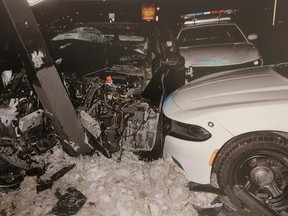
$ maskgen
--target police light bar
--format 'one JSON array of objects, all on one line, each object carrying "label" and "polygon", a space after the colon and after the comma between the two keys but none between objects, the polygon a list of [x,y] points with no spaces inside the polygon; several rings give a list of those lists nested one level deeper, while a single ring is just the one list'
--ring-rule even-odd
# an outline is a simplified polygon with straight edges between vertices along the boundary
[{"label": "police light bar", "polygon": [[45,0],[27,0],[27,1],[29,5],[29,6],[33,6]]},{"label": "police light bar", "polygon": [[205,23],[213,22],[226,21],[231,21],[231,18],[229,17],[220,17],[216,18],[206,19],[200,20],[202,19],[197,20],[195,19],[187,21],[184,22],[184,25],[196,24]]},{"label": "police light bar", "polygon": [[192,13],[184,15],[181,16],[182,19],[191,19],[195,18],[199,16],[210,15],[229,15],[237,12],[239,10],[235,9],[229,9],[225,10],[215,10],[211,11],[203,12]]}]

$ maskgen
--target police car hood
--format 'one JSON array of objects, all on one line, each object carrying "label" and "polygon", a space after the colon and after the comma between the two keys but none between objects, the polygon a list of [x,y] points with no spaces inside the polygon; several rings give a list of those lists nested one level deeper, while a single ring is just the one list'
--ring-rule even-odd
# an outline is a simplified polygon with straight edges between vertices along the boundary
[{"label": "police car hood", "polygon": [[180,51],[181,55],[185,58],[185,66],[187,67],[191,66],[198,67],[225,66],[228,65],[241,64],[249,62],[256,60],[260,58],[257,48],[253,44],[244,42],[245,43],[221,44],[206,45],[196,46],[180,47]]},{"label": "police car hood", "polygon": [[223,72],[206,76],[195,80],[183,86],[170,95],[166,100],[163,107],[165,115],[172,117],[176,115],[180,115],[186,112],[189,112],[189,117],[210,114],[214,112],[243,107],[259,105],[264,106],[270,103],[274,104],[280,101],[288,100],[288,79],[280,75],[271,67],[261,67],[249,69],[238,70]]}]

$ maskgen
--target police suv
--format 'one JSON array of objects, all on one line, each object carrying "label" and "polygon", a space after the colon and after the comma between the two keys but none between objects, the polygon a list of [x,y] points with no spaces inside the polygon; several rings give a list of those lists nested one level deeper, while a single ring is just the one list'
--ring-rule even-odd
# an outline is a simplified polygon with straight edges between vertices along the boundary
[{"label": "police suv", "polygon": [[227,70],[250,67],[263,65],[263,62],[258,50],[254,44],[249,41],[257,40],[257,34],[250,34],[247,38],[239,27],[231,19],[231,15],[236,13],[238,10],[215,10],[217,11],[212,11],[197,13],[193,13],[181,16],[185,20],[184,24],[178,34],[177,39],[181,54],[185,59],[185,64],[187,79],[188,81],[212,73]]}]

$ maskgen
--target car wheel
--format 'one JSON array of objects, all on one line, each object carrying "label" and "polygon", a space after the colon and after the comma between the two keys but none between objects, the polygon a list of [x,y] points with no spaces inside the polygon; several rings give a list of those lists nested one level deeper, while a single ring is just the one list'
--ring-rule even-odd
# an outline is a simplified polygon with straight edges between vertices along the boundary
[{"label": "car wheel", "polygon": [[221,189],[225,189],[228,185],[231,189],[236,185],[242,186],[244,188],[261,203],[266,204],[278,212],[286,212],[285,216],[288,211],[288,141],[284,138],[275,134],[261,132],[255,133],[233,140],[225,145],[217,157],[216,162],[216,171],[218,183]]}]

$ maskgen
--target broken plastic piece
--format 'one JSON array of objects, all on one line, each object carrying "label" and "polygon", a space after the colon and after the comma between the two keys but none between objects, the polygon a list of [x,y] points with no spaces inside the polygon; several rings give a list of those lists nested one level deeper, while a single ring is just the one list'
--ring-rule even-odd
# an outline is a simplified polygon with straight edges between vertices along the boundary
[{"label": "broken plastic piece", "polygon": [[36,127],[42,124],[43,120],[44,111],[40,109],[23,117],[19,120],[19,129],[22,131],[20,132],[24,132],[31,129]]},{"label": "broken plastic piece", "polygon": [[62,196],[52,209],[47,215],[48,216],[50,215],[67,216],[75,215],[82,207],[85,203],[86,201],[86,197],[79,191],[76,188],[72,187],[70,188],[68,188],[66,193]]},{"label": "broken plastic piece", "polygon": [[43,175],[45,173],[46,169],[46,167],[34,167],[34,168],[27,170],[25,174],[28,176],[35,176],[39,177]]},{"label": "broken plastic piece", "polygon": [[219,195],[225,195],[225,193],[220,189],[213,186],[209,184],[200,184],[193,182],[189,182],[188,185],[187,185],[190,191],[204,192],[213,193]]},{"label": "broken plastic piece", "polygon": [[80,120],[84,128],[90,133],[95,137],[93,138],[98,138],[100,136],[101,132],[100,123],[93,118],[86,112],[83,110],[79,112],[80,118]]},{"label": "broken plastic piece", "polygon": [[112,84],[113,82],[112,76],[107,76],[106,79],[107,83]]},{"label": "broken plastic piece", "polygon": [[49,178],[51,179],[45,180],[40,182],[40,184],[36,186],[37,192],[38,193],[45,190],[50,189],[51,189],[54,182],[55,181],[61,178],[62,177],[69,171],[76,166],[74,165],[76,164],[72,164],[68,166],[63,168],[62,169],[58,171]]}]

